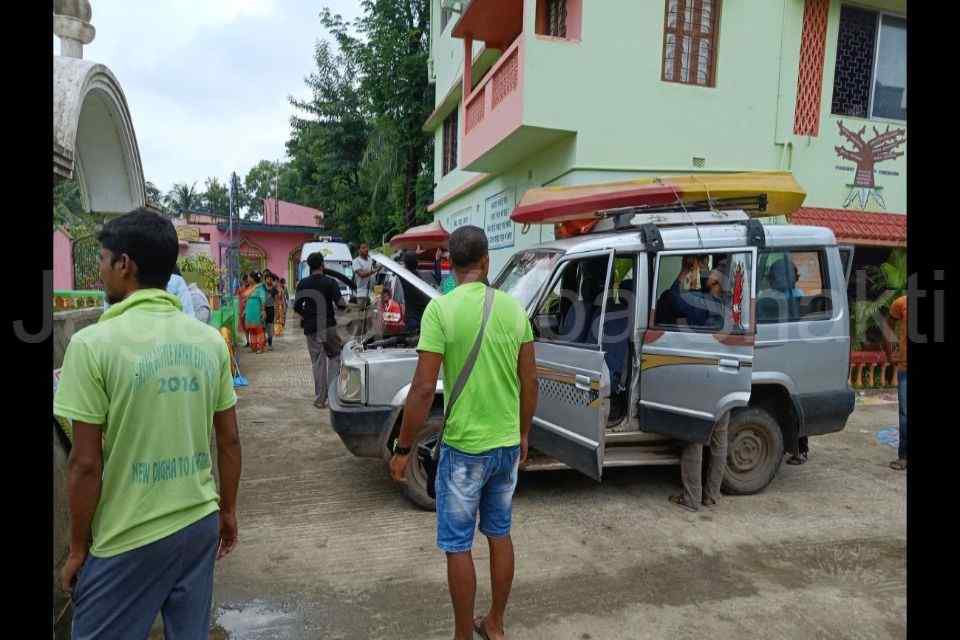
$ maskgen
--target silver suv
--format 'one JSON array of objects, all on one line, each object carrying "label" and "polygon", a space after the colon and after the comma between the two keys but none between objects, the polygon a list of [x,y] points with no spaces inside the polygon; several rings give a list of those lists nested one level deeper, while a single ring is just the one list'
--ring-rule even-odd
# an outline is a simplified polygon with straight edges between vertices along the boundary
[{"label": "silver suv", "polygon": [[[788,225],[763,226],[740,211],[642,215],[602,220],[591,233],[516,252],[492,285],[515,296],[526,308],[534,327],[540,395],[531,436],[531,454],[525,471],[572,468],[600,481],[605,467],[678,464],[682,441],[706,441],[716,417],[731,411],[726,493],[749,494],[762,490],[773,480],[786,450],[793,450],[799,438],[841,431],[854,408],[854,394],[849,385],[849,327],[846,279],[851,253],[838,246],[830,229]],[[328,391],[333,428],[353,455],[388,459],[416,364],[416,335],[350,341],[344,348],[340,375]],[[423,508],[433,508],[417,458],[412,455],[404,495]],[[433,298],[441,295],[409,271],[382,255],[373,259]],[[417,443],[436,439],[442,419],[442,380],[437,387],[434,410]]]}]

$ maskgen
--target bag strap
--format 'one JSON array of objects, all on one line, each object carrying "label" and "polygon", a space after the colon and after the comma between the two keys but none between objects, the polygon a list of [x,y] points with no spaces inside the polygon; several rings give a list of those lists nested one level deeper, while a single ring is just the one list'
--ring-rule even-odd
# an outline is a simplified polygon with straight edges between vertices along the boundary
[{"label": "bag strap", "polygon": [[487,285],[485,292],[483,312],[480,328],[474,343],[451,391],[444,415],[444,421],[437,441],[432,452],[435,457],[441,443],[445,426],[454,405],[469,378],[477,359],[485,332],[486,326],[492,311],[495,294],[495,290]]}]

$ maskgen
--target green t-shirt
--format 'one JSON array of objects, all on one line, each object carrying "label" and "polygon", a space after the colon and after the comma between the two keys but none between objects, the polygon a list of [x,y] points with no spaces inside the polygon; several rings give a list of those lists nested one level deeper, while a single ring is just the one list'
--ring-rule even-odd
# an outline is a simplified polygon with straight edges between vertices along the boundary
[{"label": "green t-shirt", "polygon": [[54,403],[54,414],[103,427],[103,464],[101,493],[92,524],[93,543],[89,553],[98,557],[113,556],[145,545],[172,534],[219,509],[219,497],[212,473],[211,440],[214,413],[231,408],[236,402],[227,344],[216,329],[182,313],[179,299],[158,289],[140,290],[105,311],[97,323],[74,334],[68,344]]},{"label": "green t-shirt", "polygon": [[[476,454],[500,447],[516,446],[520,443],[518,354],[521,345],[533,340],[532,328],[524,310],[517,300],[505,293],[497,291],[481,347],[473,370],[456,403],[444,430],[444,443],[466,453]],[[417,350],[442,354],[445,402],[474,343],[481,324],[485,287],[481,282],[457,286],[453,291],[431,301],[423,313]]]}]

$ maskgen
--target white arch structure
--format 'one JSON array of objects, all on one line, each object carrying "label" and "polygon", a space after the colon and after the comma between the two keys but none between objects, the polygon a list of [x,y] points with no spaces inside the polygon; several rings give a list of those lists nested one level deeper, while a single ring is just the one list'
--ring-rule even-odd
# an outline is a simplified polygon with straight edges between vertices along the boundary
[{"label": "white arch structure", "polygon": [[105,65],[77,58],[54,56],[54,131],[53,172],[58,179],[77,179],[80,185],[85,209],[101,213],[120,214],[145,205],[145,186],[141,161],[132,121],[124,93],[117,79]]}]

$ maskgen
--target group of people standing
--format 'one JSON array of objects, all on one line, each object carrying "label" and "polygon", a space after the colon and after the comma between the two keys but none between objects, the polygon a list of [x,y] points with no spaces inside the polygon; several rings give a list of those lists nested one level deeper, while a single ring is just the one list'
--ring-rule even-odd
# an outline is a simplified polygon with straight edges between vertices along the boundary
[{"label": "group of people standing", "polygon": [[241,332],[246,336],[247,344],[253,353],[264,353],[272,348],[274,335],[283,335],[285,323],[287,299],[286,280],[266,269],[264,272],[255,271],[248,274],[241,274],[241,283],[237,293],[239,301],[239,324]]}]

